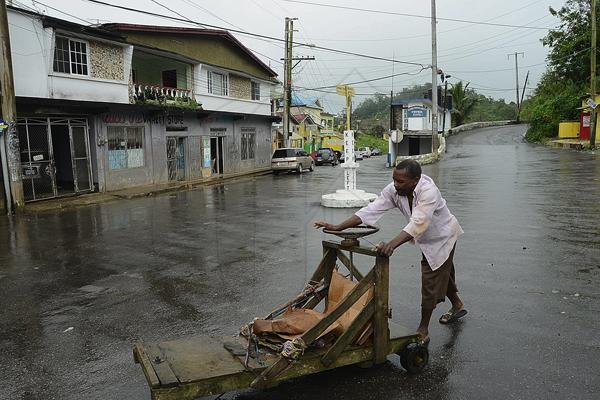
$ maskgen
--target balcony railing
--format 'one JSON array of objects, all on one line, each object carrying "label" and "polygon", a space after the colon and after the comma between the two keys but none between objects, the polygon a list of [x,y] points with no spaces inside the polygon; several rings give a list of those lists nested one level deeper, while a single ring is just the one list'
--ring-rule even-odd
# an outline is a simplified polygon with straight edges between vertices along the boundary
[{"label": "balcony railing", "polygon": [[132,88],[132,96],[139,100],[152,99],[158,99],[162,98],[171,99],[183,99],[181,100],[189,99],[191,94],[191,90],[187,89],[174,88],[158,86],[159,85],[133,83]]}]

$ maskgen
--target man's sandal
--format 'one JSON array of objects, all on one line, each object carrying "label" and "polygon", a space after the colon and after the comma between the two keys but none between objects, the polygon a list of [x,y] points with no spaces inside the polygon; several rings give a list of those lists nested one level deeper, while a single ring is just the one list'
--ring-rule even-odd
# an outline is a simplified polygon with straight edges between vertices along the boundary
[{"label": "man's sandal", "polygon": [[442,324],[448,324],[454,322],[467,314],[467,310],[463,308],[463,309],[457,311],[453,311],[453,309],[451,309],[440,317],[439,322]]}]

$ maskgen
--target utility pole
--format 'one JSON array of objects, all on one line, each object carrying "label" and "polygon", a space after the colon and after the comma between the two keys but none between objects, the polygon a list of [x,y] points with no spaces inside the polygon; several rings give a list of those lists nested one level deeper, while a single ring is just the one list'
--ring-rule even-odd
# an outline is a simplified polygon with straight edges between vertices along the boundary
[{"label": "utility pole", "polygon": [[14,88],[11,49],[6,4],[6,0],[0,0],[0,86],[2,90],[1,100],[2,118],[6,127],[1,135],[0,145],[3,168],[7,207],[8,212],[11,213],[13,204],[18,208],[24,207],[24,199],[21,172],[19,144],[18,136],[16,128],[16,102]]},{"label": "utility pole", "polygon": [[[315,60],[315,57],[311,56],[305,57],[293,57],[293,35],[294,31],[293,26],[293,21],[298,19],[286,17],[285,20],[285,56],[282,60],[284,61],[284,104],[283,119],[284,141],[284,147],[288,147],[290,134],[291,101],[292,71],[301,61],[310,60]],[[292,65],[293,61],[297,62]]]},{"label": "utility pole", "polygon": [[435,147],[436,137],[438,129],[438,102],[437,79],[438,72],[437,63],[437,47],[436,18],[436,0],[431,0],[431,19],[432,41],[432,106],[431,110],[432,120],[432,154],[436,151]]},{"label": "utility pole", "polygon": [[393,90],[391,90],[390,93],[390,110],[389,127],[389,131],[391,132],[393,128],[394,123],[393,104]]},{"label": "utility pole", "polygon": [[520,103],[519,104],[520,106],[518,111],[517,118],[519,118],[521,107],[522,107],[525,94],[529,76],[530,72],[528,69],[526,76],[523,89],[521,93]]},{"label": "utility pole", "polygon": [[[591,59],[591,87],[590,89],[592,101],[595,102],[597,71],[596,59],[597,43],[597,0],[592,0],[591,21],[592,30]],[[595,147],[596,126],[597,124],[596,117],[597,119],[596,109],[591,106],[590,119],[590,147]]]},{"label": "utility pole", "polygon": [[291,19],[287,17],[285,19],[285,36],[284,71],[284,96],[283,103],[284,101],[283,114],[283,147],[288,147],[289,139],[289,123],[290,107],[289,109],[290,101],[290,88],[291,82],[289,74],[290,69],[288,68],[291,63],[290,56],[290,35],[289,37]]},{"label": "utility pole", "polygon": [[510,59],[510,57],[514,55],[515,59],[515,65],[516,87],[516,99],[517,111],[516,122],[519,123],[520,102],[519,87],[519,83],[518,62],[518,55],[522,55],[523,58],[524,56],[524,52],[516,52],[513,54],[508,54],[508,58]]}]

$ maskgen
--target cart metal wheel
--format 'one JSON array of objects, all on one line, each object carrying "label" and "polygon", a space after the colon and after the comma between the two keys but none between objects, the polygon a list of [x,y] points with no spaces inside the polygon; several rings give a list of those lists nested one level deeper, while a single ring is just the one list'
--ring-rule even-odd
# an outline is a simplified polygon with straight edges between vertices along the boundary
[{"label": "cart metal wheel", "polygon": [[410,343],[401,350],[400,355],[400,359],[402,367],[410,374],[417,374],[423,371],[428,363],[429,357],[428,349],[425,345],[418,343]]}]

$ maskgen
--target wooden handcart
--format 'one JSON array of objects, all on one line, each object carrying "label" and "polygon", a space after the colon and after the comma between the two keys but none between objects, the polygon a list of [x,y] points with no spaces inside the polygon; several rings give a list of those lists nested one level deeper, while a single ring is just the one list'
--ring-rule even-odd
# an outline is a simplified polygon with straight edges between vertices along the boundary
[{"label": "wooden handcart", "polygon": [[[340,243],[332,241],[323,241],[323,257],[310,281],[321,283],[325,293],[337,266],[347,269],[356,283],[343,299],[318,322],[293,341],[296,346],[300,345],[302,350],[294,355],[259,345],[245,336],[215,338],[200,336],[179,340],[156,343],[137,343],[133,350],[135,362],[140,364],[150,387],[153,400],[182,400],[217,394],[250,387],[260,389],[274,386],[288,379],[354,364],[369,365],[383,363],[389,354],[399,354],[402,366],[410,373],[419,373],[428,363],[428,349],[420,343],[418,334],[389,321],[391,314],[388,302],[389,280],[389,258],[378,255],[374,249],[360,246],[357,241],[345,239]],[[344,332],[326,346],[312,346],[322,334],[356,303],[371,288],[372,296]],[[315,309],[324,296],[315,293],[302,298],[298,298],[269,314],[266,318],[274,318],[283,308],[296,307]],[[364,277],[354,264],[353,257],[355,253],[370,256],[376,260],[372,268]],[[356,338],[368,326],[372,333],[369,340],[360,346],[355,343]]]}]

